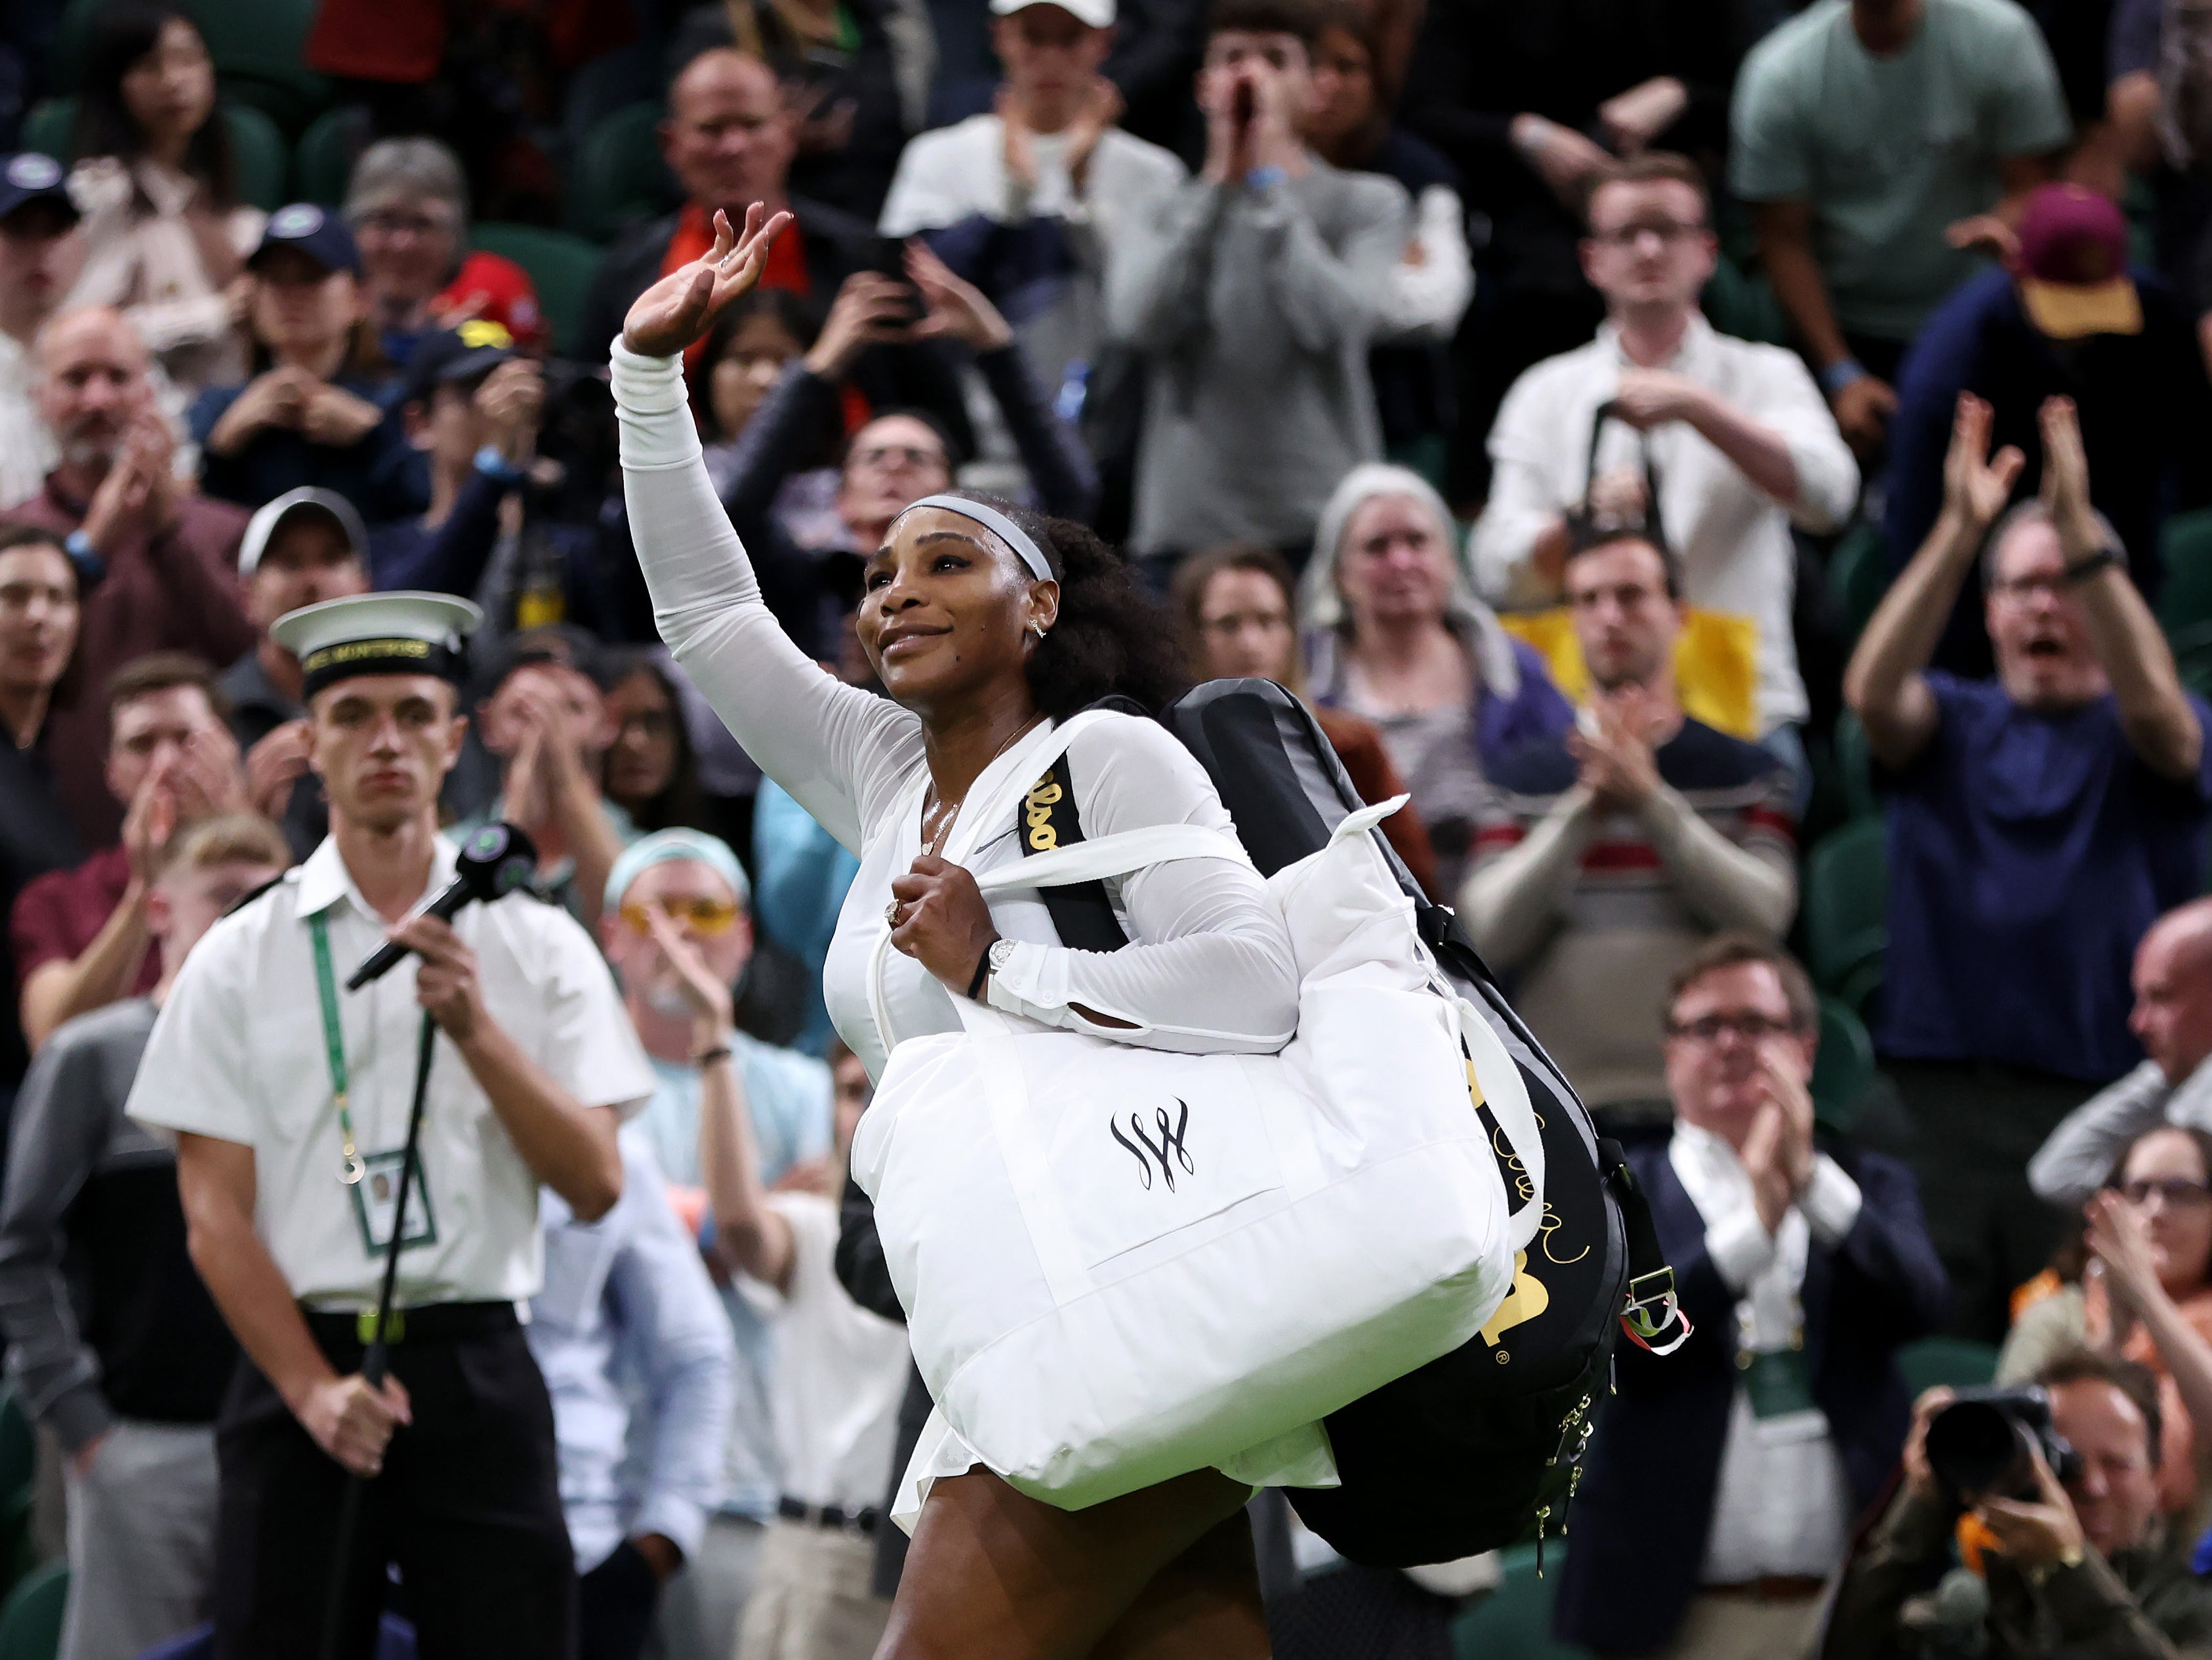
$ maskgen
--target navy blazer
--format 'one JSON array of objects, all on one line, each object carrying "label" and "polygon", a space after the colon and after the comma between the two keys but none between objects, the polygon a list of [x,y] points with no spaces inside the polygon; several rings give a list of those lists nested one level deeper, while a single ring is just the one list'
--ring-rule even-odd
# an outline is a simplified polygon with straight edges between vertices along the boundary
[{"label": "navy blazer", "polygon": [[[1734,1391],[1737,1386],[1735,1298],[1705,1250],[1705,1222],[1673,1170],[1663,1135],[1630,1147],[1627,1158],[1645,1194],[1693,1335],[1678,1352],[1661,1358],[1623,1341],[1615,1352],[1615,1395],[1603,1402],[1575,1502],[1553,1623],[1559,1637],[1606,1654],[1635,1655],[1659,1649],[1673,1639],[1701,1577]],[[1830,1423],[1856,1503],[1863,1508],[1876,1498],[1902,1448],[1911,1404],[1894,1358],[1899,1346],[1938,1329],[1948,1298],[1948,1283],[1926,1233],[1913,1177],[1898,1161],[1838,1146],[1824,1148],[1858,1184],[1863,1200],[1856,1222],[1838,1246],[1812,1243],[1802,1296],[1813,1395]]]}]

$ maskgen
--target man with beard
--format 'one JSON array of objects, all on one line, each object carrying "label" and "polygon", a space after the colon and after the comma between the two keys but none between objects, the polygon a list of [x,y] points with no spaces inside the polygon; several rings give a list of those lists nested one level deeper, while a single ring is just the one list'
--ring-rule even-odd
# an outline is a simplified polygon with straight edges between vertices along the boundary
[{"label": "man with beard", "polygon": [[174,438],[155,404],[146,350],[134,326],[114,309],[87,308],[62,313],[40,331],[35,350],[38,404],[61,455],[40,492],[9,516],[59,535],[78,570],[83,598],[77,661],[54,703],[51,747],[63,799],[88,847],[114,842],[124,815],[104,778],[107,681],[121,666],[155,651],[180,651],[216,665],[232,663],[255,646],[258,632],[244,608],[234,575],[235,555],[248,516],[239,508],[201,498],[174,474]]},{"label": "man with beard", "polygon": [[[2041,405],[2042,496],[2005,510],[2024,457],[2009,445],[1990,455],[1990,405],[1965,393],[1958,401],[1938,522],[1868,624],[1845,676],[1844,696],[1864,724],[1888,799],[1888,943],[1876,1047],[1910,1113],[1932,1235],[1957,1290],[1954,1323],[1958,1334],[1994,1341],[2006,1331],[2010,1289],[2043,1267],[2060,1222],[2029,1190],[2025,1166],[2069,1108],[2135,1067],[2142,1053],[2128,1028],[2130,954],[2159,915],[2202,891],[2203,833],[2212,788],[2203,733],[2212,710],[2185,690],[2158,624],[2127,574],[2126,556],[2111,525],[2090,506],[2088,471],[2072,400],[2054,396]],[[1964,581],[1979,558],[1996,680],[1966,681],[1927,667]]]}]

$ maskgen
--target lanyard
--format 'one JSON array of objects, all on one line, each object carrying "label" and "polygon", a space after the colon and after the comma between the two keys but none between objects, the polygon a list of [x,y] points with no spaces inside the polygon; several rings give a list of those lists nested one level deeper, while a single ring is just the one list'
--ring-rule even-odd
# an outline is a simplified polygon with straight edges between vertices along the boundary
[{"label": "lanyard", "polygon": [[314,952],[321,1014],[332,1088],[341,1131],[343,1159],[340,1178],[348,1185],[358,1184],[366,1169],[356,1146],[349,1110],[349,1077],[336,984],[331,962],[325,914],[318,911],[308,919]]}]

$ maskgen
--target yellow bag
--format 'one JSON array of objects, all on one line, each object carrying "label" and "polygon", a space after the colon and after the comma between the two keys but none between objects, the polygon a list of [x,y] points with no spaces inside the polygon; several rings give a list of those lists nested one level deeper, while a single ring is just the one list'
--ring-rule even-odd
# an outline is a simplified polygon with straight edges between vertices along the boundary
[{"label": "yellow bag", "polygon": [[[1676,693],[1686,714],[1729,734],[1755,742],[1762,731],[1756,702],[1758,625],[1749,616],[1687,607],[1675,652]],[[1502,625],[1542,655],[1553,678],[1564,695],[1578,704],[1589,690],[1589,677],[1568,609],[1556,606],[1541,611],[1500,614]]]}]

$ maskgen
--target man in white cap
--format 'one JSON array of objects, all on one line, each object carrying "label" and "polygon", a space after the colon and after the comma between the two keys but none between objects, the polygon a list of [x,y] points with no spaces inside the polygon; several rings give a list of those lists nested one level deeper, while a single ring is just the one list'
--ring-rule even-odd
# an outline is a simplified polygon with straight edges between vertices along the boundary
[{"label": "man in white cap", "polygon": [[[1031,274],[1018,296],[995,284],[989,297],[1021,316],[1016,335],[1045,384],[1081,394],[1093,380],[1103,336],[1102,288],[1111,225],[1150,215],[1182,180],[1182,167],[1173,154],[1119,129],[1121,94],[1100,70],[1115,43],[1115,0],[991,0],[993,46],[1006,73],[993,112],[918,136],[905,147],[878,227],[889,237],[925,236],[960,276],[973,281],[984,275],[987,246],[990,269]],[[1066,272],[1041,283],[1036,273]]]},{"label": "man in white cap", "polygon": [[[389,1565],[397,1564],[424,1652],[562,1658],[575,1643],[575,1569],[561,1507],[550,1405],[515,1311],[541,1286],[540,1182],[586,1220],[605,1214],[622,1191],[617,1120],[654,1086],[607,970],[586,935],[564,915],[520,894],[463,909],[450,923],[416,912],[453,879],[457,850],[437,834],[437,794],[463,740],[459,636],[480,619],[474,605],[444,595],[398,593],[334,599],[281,618],[271,635],[299,658],[313,734],[310,763],[329,794],[331,833],[313,856],[211,930],[186,966],[156,1023],[128,1109],[139,1121],[178,1133],[179,1177],[193,1260],[246,1354],[218,1422],[217,1655],[291,1660],[318,1652],[329,1598],[341,1598],[340,1656],[363,1660],[373,1645]],[[417,1170],[395,1228],[422,1017],[436,1023]],[[400,1231],[388,1379],[374,1386],[360,1374],[394,1231]],[[336,977],[390,938],[410,952],[394,971],[345,997]],[[367,1480],[349,1554],[337,1563],[338,1517],[349,1479]]]},{"label": "man in white cap", "polygon": [[249,618],[260,635],[256,646],[231,666],[217,683],[228,704],[228,723],[246,758],[248,794],[257,810],[282,825],[296,857],[304,858],[322,838],[327,825],[319,789],[307,774],[311,732],[302,697],[302,674],[297,657],[272,637],[270,629],[281,617],[310,605],[369,591],[366,530],[352,503],[333,491],[305,485],[279,496],[259,508],[249,522],[239,550],[239,576]]}]

